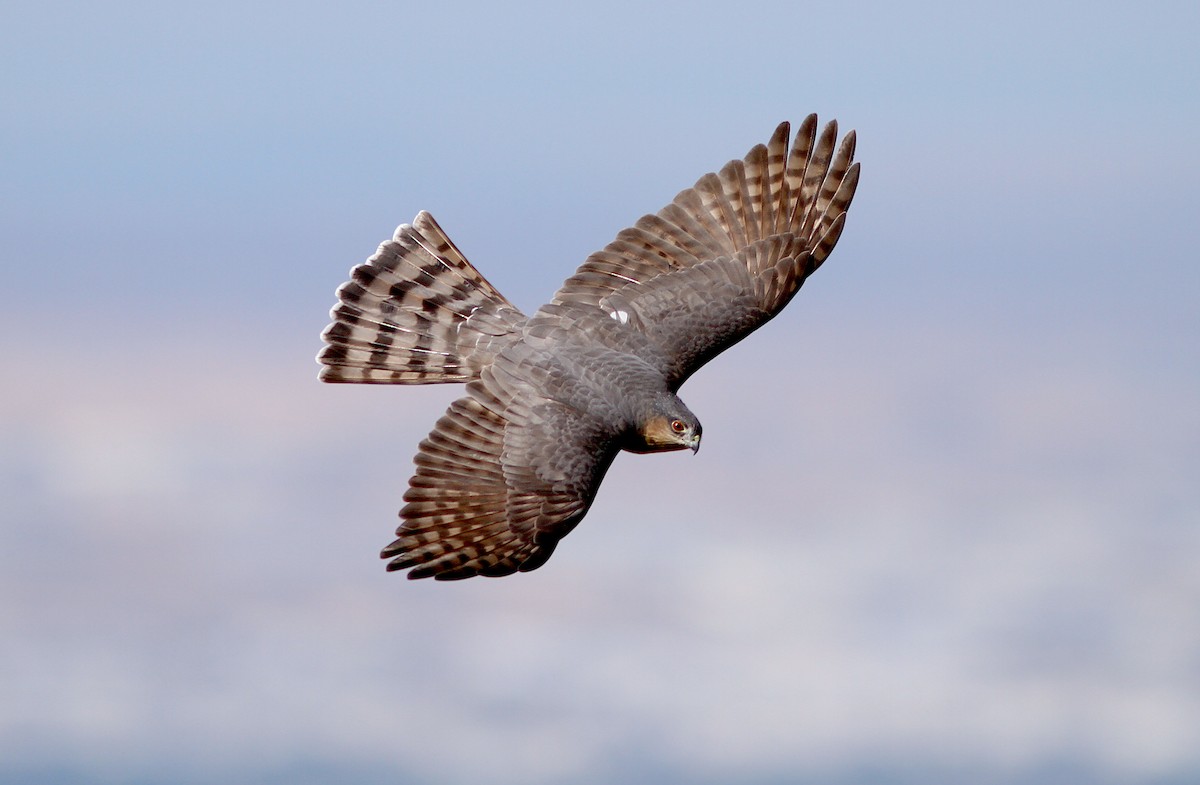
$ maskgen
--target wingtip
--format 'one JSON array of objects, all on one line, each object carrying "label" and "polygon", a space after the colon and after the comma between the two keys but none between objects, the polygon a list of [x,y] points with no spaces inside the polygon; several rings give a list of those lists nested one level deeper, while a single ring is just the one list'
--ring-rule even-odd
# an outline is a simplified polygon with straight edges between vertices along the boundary
[{"label": "wingtip", "polygon": [[768,144],[782,141],[785,145],[790,138],[790,133],[791,125],[790,121],[784,120],[777,125]]},{"label": "wingtip", "polygon": [[839,157],[843,157],[848,161],[853,161],[856,149],[856,143],[857,139],[855,130],[851,129],[844,134],[838,154]]}]

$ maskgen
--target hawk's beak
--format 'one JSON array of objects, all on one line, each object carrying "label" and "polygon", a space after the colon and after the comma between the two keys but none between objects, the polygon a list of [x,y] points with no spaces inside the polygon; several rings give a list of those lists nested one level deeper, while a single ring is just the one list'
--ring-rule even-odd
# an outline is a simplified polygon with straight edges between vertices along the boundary
[{"label": "hawk's beak", "polygon": [[701,438],[700,434],[695,434],[692,439],[691,449],[694,455],[696,454],[700,448]]}]

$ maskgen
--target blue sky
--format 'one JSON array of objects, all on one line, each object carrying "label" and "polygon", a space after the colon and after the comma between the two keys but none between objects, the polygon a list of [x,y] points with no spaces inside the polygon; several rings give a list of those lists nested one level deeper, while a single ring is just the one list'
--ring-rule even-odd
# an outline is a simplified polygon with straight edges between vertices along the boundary
[{"label": "blue sky", "polygon": [[[0,469],[0,781],[31,783],[182,782],[460,782],[1187,783],[1200,775],[1200,572],[1200,409],[1200,274],[1197,269],[1199,13],[1192,4],[1011,4],[989,10],[956,4],[609,4],[581,9],[549,4],[49,5],[0,11],[0,237],[5,254]],[[490,280],[525,309],[536,308],[586,255],[697,179],[811,110],[858,131],[863,178],[839,248],[783,316],[691,379],[682,395],[706,426],[700,455],[620,457],[588,519],[537,573],[435,586],[386,575],[374,554],[389,541],[414,448],[458,389],[321,387],[313,360],[337,284],[401,222],[428,208]]]}]

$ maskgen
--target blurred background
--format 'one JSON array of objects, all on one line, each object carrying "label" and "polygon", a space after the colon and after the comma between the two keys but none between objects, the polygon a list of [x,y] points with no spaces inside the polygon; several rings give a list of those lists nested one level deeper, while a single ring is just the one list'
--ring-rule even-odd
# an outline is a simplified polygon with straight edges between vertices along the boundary
[{"label": "blurred background", "polygon": [[[1198,6],[1194,3],[669,3],[217,3],[11,3],[0,12],[0,284],[7,300],[0,332],[0,781],[36,785],[79,783],[834,783],[1183,783],[1200,781],[1200,360]],[[313,359],[337,285],[401,223],[427,208],[500,291],[532,312],[591,251],[695,181],[812,110],[859,132],[863,179],[840,246],[782,317],[699,373],[681,392],[706,427],[700,455],[621,456],[590,515],[537,573],[440,585],[386,574],[376,552],[390,541],[416,445],[460,389],[321,386]]]}]

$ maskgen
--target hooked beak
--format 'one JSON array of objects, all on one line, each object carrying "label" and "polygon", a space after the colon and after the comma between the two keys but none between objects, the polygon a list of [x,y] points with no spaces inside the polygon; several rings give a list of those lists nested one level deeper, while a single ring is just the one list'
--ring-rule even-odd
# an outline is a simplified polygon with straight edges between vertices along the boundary
[{"label": "hooked beak", "polygon": [[701,435],[697,433],[692,438],[691,449],[694,454],[698,453],[700,447],[701,439]]}]

